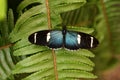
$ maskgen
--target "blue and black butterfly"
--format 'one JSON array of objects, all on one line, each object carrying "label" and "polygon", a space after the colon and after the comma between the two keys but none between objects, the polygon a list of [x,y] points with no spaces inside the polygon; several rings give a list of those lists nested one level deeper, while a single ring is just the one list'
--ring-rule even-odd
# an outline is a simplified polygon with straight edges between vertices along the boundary
[{"label": "blue and black butterfly", "polygon": [[97,39],[94,37],[88,34],[87,34],[80,32],[73,31],[69,31],[65,29],[61,30],[45,30],[39,31],[34,33],[29,36],[29,41],[34,44],[44,46],[48,46],[48,47],[53,49],[62,48],[60,47],[66,48],[72,50],[76,50],[80,48],[85,49],[95,48],[99,43]]}]

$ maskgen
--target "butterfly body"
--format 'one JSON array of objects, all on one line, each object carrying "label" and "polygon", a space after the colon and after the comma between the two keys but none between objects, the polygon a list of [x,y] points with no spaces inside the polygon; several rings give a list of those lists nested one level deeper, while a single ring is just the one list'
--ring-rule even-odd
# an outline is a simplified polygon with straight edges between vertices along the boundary
[{"label": "butterfly body", "polygon": [[83,33],[74,31],[69,31],[64,29],[62,30],[45,30],[39,31],[34,33],[29,36],[29,41],[34,44],[44,46],[48,46],[50,48],[56,49],[58,48],[62,48],[60,47],[66,48],[72,50],[76,50],[80,48],[88,49],[96,47],[98,44],[98,40],[94,37],[88,34]]}]

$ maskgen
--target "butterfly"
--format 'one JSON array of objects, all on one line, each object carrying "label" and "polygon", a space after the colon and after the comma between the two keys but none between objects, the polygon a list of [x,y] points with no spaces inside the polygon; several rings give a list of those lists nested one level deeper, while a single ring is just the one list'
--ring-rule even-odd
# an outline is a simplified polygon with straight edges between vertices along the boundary
[{"label": "butterfly", "polygon": [[97,47],[98,43],[99,44],[98,40],[94,37],[88,34],[87,34],[80,32],[75,31],[71,31],[64,29],[62,30],[42,30],[34,33],[29,36],[28,40],[33,44],[44,46],[48,46],[50,48],[55,49],[59,48],[63,47],[61,48],[66,48],[70,50],[76,50],[80,48],[83,49],[89,49]]}]

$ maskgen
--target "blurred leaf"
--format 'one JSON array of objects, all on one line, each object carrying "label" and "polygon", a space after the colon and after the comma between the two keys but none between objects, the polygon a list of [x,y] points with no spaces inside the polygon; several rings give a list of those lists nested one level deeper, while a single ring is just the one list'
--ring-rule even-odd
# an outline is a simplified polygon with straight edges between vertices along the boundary
[{"label": "blurred leaf", "polygon": [[119,48],[120,50],[120,36],[119,38],[120,30],[119,32],[120,28],[120,22],[119,24],[120,18],[119,20],[120,15],[120,11],[119,7],[120,5],[120,1],[118,0],[109,0],[105,1],[101,0],[101,3],[103,4],[97,4],[102,6],[99,6],[99,12],[100,12],[96,19],[96,24],[95,24],[97,27],[96,26],[97,36],[98,37],[101,43],[95,52],[96,52],[96,56],[97,56],[94,61],[96,65],[96,70],[97,74],[101,75],[100,76],[99,79],[102,80],[100,79],[102,72],[103,71],[107,69],[111,68],[116,65],[117,66],[116,64],[119,64],[119,59],[118,57],[120,52]]},{"label": "blurred leaf", "polygon": [[5,4],[7,4],[6,0],[1,0],[0,3],[0,21],[4,19],[6,17],[7,5]]},{"label": "blurred leaf", "polygon": [[93,26],[94,20],[97,15],[98,11],[98,7],[95,2],[94,0],[93,2],[91,1],[89,2],[88,2],[83,6],[77,9],[66,12],[61,14],[61,16],[63,20],[64,24],[68,25],[72,25],[73,27],[73,25],[78,26],[88,26],[86,27],[90,26],[88,27]]},{"label": "blurred leaf", "polygon": [[8,13],[8,18],[10,19],[6,19],[5,17],[5,20],[1,22],[0,23],[0,33],[1,31],[0,36],[0,46],[4,46],[4,50],[3,48],[1,51],[0,49],[0,79],[3,80],[14,80],[14,76],[12,74],[12,70],[14,67],[13,59],[12,54],[12,50],[8,47],[6,47],[5,45],[9,44],[9,42],[10,42],[8,38],[9,34],[14,26],[14,25],[10,23],[14,23],[12,22],[14,17],[13,16],[12,10],[9,10]]},{"label": "blurred leaf", "polygon": [[108,35],[110,35],[110,39],[109,37],[110,41],[111,46],[110,44],[111,47],[111,51],[112,49],[114,53],[118,53],[119,55],[120,51],[120,48],[119,50],[120,46],[120,41],[119,43],[120,39],[119,35],[120,33],[120,18],[119,20],[120,14],[120,7],[119,9],[120,5],[120,1],[116,0],[112,1],[107,1],[105,5],[106,5],[106,10],[108,18],[108,22],[109,26],[108,25],[109,29],[110,30]]}]

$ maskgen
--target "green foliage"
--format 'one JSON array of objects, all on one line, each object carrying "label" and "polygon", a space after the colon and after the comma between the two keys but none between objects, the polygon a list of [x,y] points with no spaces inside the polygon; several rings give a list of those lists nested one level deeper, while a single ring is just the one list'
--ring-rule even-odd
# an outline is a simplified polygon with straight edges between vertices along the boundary
[{"label": "green foliage", "polygon": [[3,20],[6,16],[7,7],[6,4],[7,3],[6,0],[1,0],[0,3],[0,20]]},{"label": "green foliage", "polygon": [[[73,52],[64,50],[58,50],[60,51],[56,51],[57,64],[57,68],[59,76],[59,80],[60,78],[61,80],[71,78],[71,79],[75,77],[78,78],[94,78],[96,77],[92,74],[88,72],[93,70],[94,63],[86,57],[94,57],[94,56],[90,51],[84,50],[77,51]],[[25,79],[25,80],[29,80],[34,78],[35,79],[37,80],[42,79],[48,79],[52,80],[53,77],[54,79],[53,61],[52,57],[51,52],[49,49],[48,51],[38,52],[38,53],[23,60],[17,63],[16,67],[15,65],[15,71],[14,69],[13,73],[24,73],[35,72],[35,73],[31,75],[26,78]]]},{"label": "green foliage", "polygon": [[[17,63],[13,71],[13,74],[28,73],[33,73],[22,80],[31,80],[35,79],[36,80],[45,80],[43,79],[50,80],[54,80],[56,75],[56,73],[54,73],[54,67],[53,62],[52,51],[46,47],[41,46],[37,46],[32,44],[28,41],[28,36],[32,33],[39,30],[48,29],[48,23],[47,18],[48,12],[47,14],[46,4],[45,0],[33,0],[35,1],[30,0],[26,0],[22,1],[17,10],[20,16],[15,25],[15,27],[11,34],[10,35],[10,39],[12,43],[15,43],[13,47],[14,52],[12,53],[16,56],[26,56],[26,58]],[[90,52],[90,51],[82,49],[78,51],[70,52],[72,51],[67,51],[63,49],[56,51],[55,52],[56,56],[56,60],[58,76],[59,80],[67,79],[72,80],[70,79],[89,78],[95,78],[97,77],[90,72],[93,70],[94,64],[89,58],[90,57],[94,57],[93,53]],[[60,30],[61,26],[57,26],[62,23],[61,19],[60,14],[64,12],[76,9],[82,6],[87,1],[83,0],[62,0],[56,1],[58,0],[54,0],[49,2],[50,14],[52,27],[53,29],[58,28],[59,28]],[[91,33],[95,30],[87,28],[81,28],[81,30],[88,31],[85,33]],[[78,28],[77,28],[73,30],[78,30]],[[32,6],[33,7],[28,7],[28,6]]]},{"label": "green foliage", "polygon": [[64,24],[70,25],[83,26],[88,26],[86,27],[90,26],[93,26],[94,20],[97,15],[98,11],[97,7],[95,3],[94,4],[91,2],[89,3],[88,1],[86,4],[79,8],[71,11],[66,12],[62,14],[61,15],[61,16],[63,20]]},{"label": "green foliage", "polygon": [[[118,6],[120,6],[120,1],[118,0],[108,0],[104,3],[105,7],[105,10],[102,9],[101,6],[99,6],[100,12],[96,19],[96,23],[95,25],[97,26],[96,29],[99,40],[101,43],[95,52],[97,53],[96,56],[99,56],[95,58],[94,61],[96,65],[96,72],[100,74],[100,72],[106,69],[107,69],[111,68],[117,64],[119,64],[119,62],[117,56],[119,56],[120,50],[119,51],[120,47],[120,36],[119,38],[120,30],[119,32],[120,28],[120,22],[119,24],[120,18],[119,20],[120,14],[120,10]],[[103,11],[105,12],[103,15]],[[106,18],[103,16],[107,16]]]},{"label": "green foliage", "polygon": [[[63,23],[66,24],[68,29],[71,30],[83,32],[94,35],[99,39],[100,43],[99,47],[93,51],[95,55],[90,51],[84,49],[80,49],[76,51],[69,51],[64,49],[56,50],[55,51],[57,68],[58,76],[59,80],[71,80],[83,78],[86,78],[93,79],[97,77],[91,73],[93,71],[93,67],[96,65],[95,69],[97,74],[103,70],[104,69],[106,69],[112,65],[116,58],[113,56],[115,56],[119,55],[120,51],[120,49],[119,51],[120,45],[119,41],[120,41],[119,35],[120,33],[119,28],[120,24],[119,17],[120,17],[119,10],[120,1],[118,0],[108,0],[104,2],[106,14],[103,15],[103,11],[105,11],[100,7],[102,6],[99,2],[99,0],[87,0],[53,0],[49,2],[50,14],[51,20],[50,18],[52,30],[53,29],[61,29],[61,25],[59,24]],[[17,11],[19,15],[14,29],[13,30],[14,24],[13,14],[11,10],[9,10],[8,14],[8,18],[4,21],[0,23],[0,46],[7,45],[10,41],[15,44],[12,48],[8,48],[1,50],[0,51],[0,80],[16,80],[20,79],[27,80],[55,80],[55,76],[57,75],[54,71],[54,66],[52,52],[51,50],[44,46],[38,46],[31,44],[28,40],[28,36],[34,32],[41,30],[48,29],[48,25],[47,16],[48,15],[45,0],[23,0],[19,5],[17,9]],[[93,60],[94,60],[95,64],[88,58],[93,58],[96,54],[96,56]],[[13,60],[16,64],[14,67]],[[104,15],[108,16],[105,19]],[[107,18],[108,22],[105,22]],[[78,27],[81,26],[83,27]]]},{"label": "green foliage", "polygon": [[5,79],[14,80],[14,76],[12,74],[12,70],[14,67],[14,66],[10,52],[10,49],[9,48],[5,48],[7,49],[0,50],[0,76],[1,80],[7,80]]},{"label": "green foliage", "polygon": [[[14,64],[12,58],[13,60],[12,56],[11,52],[12,53],[10,48],[6,48],[1,50],[0,51],[0,80],[8,80],[6,79],[10,80],[14,80],[14,76],[12,74],[12,69],[14,68]],[[3,46],[9,44],[9,40],[8,37],[13,27],[14,27],[13,22],[13,14],[11,8],[8,12],[8,16],[7,19],[3,20],[5,21],[0,22],[0,33],[1,31],[0,36],[0,46]]]},{"label": "green foliage", "polygon": [[110,45],[111,43],[111,48],[115,54],[119,54],[120,52],[120,48],[119,50],[120,46],[120,42],[119,44],[120,38],[119,36],[120,32],[120,18],[119,20],[120,14],[120,8],[117,6],[120,6],[120,1],[119,0],[116,0],[112,1],[107,1],[106,4],[106,8],[108,19],[110,21],[108,21],[110,29],[110,34],[109,34],[111,38],[111,39],[110,43],[111,41]]}]

